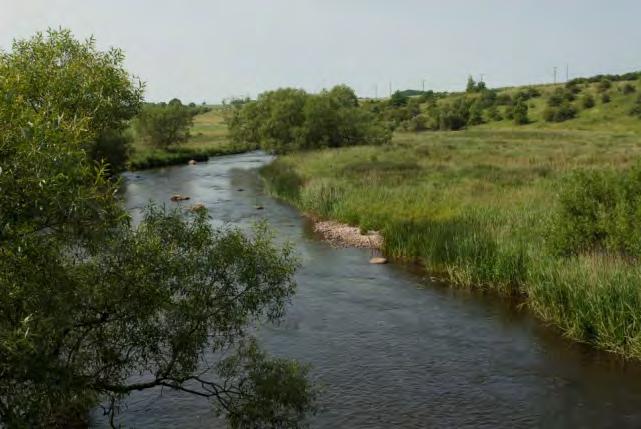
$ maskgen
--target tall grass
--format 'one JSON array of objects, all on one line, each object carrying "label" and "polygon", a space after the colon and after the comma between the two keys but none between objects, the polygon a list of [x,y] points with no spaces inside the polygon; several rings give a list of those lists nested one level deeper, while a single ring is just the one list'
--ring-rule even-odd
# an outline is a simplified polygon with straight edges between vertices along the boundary
[{"label": "tall grass", "polygon": [[384,147],[364,147],[308,152],[281,157],[262,171],[271,192],[313,215],[381,231],[385,240],[385,252],[390,257],[420,261],[429,270],[447,277],[455,284],[523,296],[528,306],[542,319],[557,326],[569,337],[628,356],[641,358],[641,268],[621,258],[601,255],[562,257],[553,252],[548,244],[554,214],[559,208],[559,190],[567,175],[576,169],[631,166],[641,153],[641,142],[637,135],[536,130],[474,130],[455,133],[396,134],[392,144]]}]

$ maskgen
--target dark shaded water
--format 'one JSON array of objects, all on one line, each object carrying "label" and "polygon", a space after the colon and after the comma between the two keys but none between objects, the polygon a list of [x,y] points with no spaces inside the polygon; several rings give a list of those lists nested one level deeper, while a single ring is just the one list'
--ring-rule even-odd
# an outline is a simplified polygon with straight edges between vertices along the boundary
[{"label": "dark shaded water", "polygon": [[[135,212],[151,199],[171,206],[169,196],[178,192],[206,204],[215,220],[247,227],[258,219],[267,219],[279,236],[295,243],[304,263],[298,275],[299,290],[282,325],[260,330],[261,343],[273,354],[312,363],[314,378],[325,387],[321,399],[324,411],[312,419],[311,427],[381,428],[400,427],[641,427],[641,367],[566,341],[549,328],[545,328],[522,311],[496,297],[452,289],[433,283],[397,265],[369,265],[370,251],[355,249],[334,249],[314,237],[307,223],[295,210],[264,195],[255,169],[270,158],[256,153],[219,158],[196,166],[181,166],[127,175],[126,205]],[[212,413],[206,400],[160,390],[133,395],[119,420],[125,426],[195,428],[224,426]],[[255,205],[263,205],[265,210],[256,210]]]}]

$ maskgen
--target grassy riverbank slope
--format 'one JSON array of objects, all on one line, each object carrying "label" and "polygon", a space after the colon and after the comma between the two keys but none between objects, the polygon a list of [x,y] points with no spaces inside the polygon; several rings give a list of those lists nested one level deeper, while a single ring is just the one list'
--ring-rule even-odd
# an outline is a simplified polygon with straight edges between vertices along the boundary
[{"label": "grassy riverbank slope", "polygon": [[222,107],[214,106],[211,111],[194,117],[194,124],[190,132],[191,136],[188,141],[166,149],[151,148],[139,139],[134,141],[133,149],[129,164],[129,169],[134,170],[186,163],[192,159],[199,161],[205,161],[211,156],[223,155],[244,152],[256,149],[256,147],[248,144],[235,144],[228,139],[227,125],[224,123]]},{"label": "grassy riverbank slope", "polygon": [[[641,357],[641,269],[636,261],[598,254],[559,258],[552,253],[548,241],[554,233],[554,217],[559,203],[558,196],[567,174],[576,169],[624,168],[637,162],[641,154],[641,120],[628,115],[637,93],[623,94],[616,82],[610,90],[612,100],[579,112],[577,118],[561,123],[547,123],[542,120],[544,97],[530,100],[530,124],[518,127],[508,120],[496,121],[454,132],[396,132],[391,144],[302,152],[281,157],[262,171],[272,192],[303,210],[320,217],[381,231],[385,240],[385,252],[392,257],[421,261],[428,270],[442,274],[456,284],[494,290],[507,294],[523,295],[528,305],[540,318],[557,326],[568,336],[629,357]],[[582,89],[587,92],[598,91],[592,84]],[[538,88],[544,92],[555,89],[549,85]]]}]

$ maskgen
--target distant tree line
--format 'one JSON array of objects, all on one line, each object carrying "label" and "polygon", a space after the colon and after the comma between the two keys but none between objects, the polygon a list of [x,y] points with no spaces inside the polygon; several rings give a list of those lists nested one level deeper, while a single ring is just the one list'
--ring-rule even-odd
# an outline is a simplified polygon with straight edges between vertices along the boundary
[{"label": "distant tree line", "polygon": [[569,81],[568,80],[568,84],[578,84],[595,83],[605,81],[615,82],[628,81],[635,81],[641,79],[641,70],[636,72],[630,72],[623,74],[618,75],[616,74],[601,74],[590,77],[581,77],[575,78]]},{"label": "distant tree line", "polygon": [[225,115],[231,140],[241,143],[254,143],[266,150],[281,153],[297,150],[370,144],[381,144],[389,142],[391,138],[391,131],[378,116],[368,109],[361,106],[353,90],[345,85],[340,85],[317,94],[310,94],[301,89],[285,88],[263,93],[254,101],[244,101],[240,103],[230,103]]}]

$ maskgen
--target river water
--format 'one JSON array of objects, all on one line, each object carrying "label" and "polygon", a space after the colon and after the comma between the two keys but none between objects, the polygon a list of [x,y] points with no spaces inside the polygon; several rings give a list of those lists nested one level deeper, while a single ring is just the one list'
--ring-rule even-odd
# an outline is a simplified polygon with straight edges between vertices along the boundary
[{"label": "river water", "polygon": [[[170,206],[169,198],[174,192],[191,196],[191,202],[204,202],[215,221],[246,228],[263,218],[276,230],[279,239],[293,241],[304,264],[297,276],[298,291],[284,321],[278,326],[260,328],[261,344],[273,354],[313,364],[312,377],[324,388],[320,398],[321,412],[310,420],[311,427],[326,428],[521,427],[641,427],[641,367],[566,340],[553,330],[543,326],[518,307],[495,296],[453,289],[432,281],[404,266],[369,264],[370,250],[334,249],[314,236],[307,221],[294,209],[264,194],[256,169],[271,159],[259,152],[218,158],[193,166],[181,166],[126,174],[126,206],[136,215],[151,200]],[[133,394],[118,420],[125,426],[142,428],[175,427],[183,428],[224,427],[204,399],[158,390]],[[104,426],[104,421],[96,417],[95,426]]]}]

